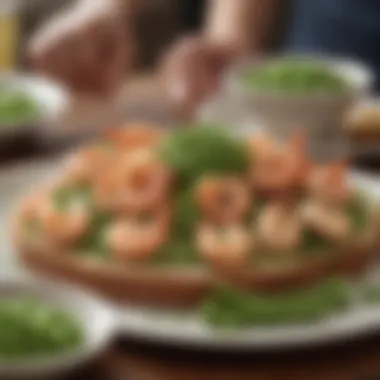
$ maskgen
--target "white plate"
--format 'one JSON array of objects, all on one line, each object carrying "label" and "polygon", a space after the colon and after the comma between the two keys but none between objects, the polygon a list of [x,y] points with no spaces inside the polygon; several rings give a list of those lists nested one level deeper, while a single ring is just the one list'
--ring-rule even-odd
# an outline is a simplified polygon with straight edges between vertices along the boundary
[{"label": "white plate", "polygon": [[[140,339],[176,345],[195,347],[206,349],[231,350],[254,349],[273,349],[318,344],[337,341],[372,333],[376,330],[380,330],[380,307],[367,307],[353,308],[343,314],[333,316],[314,324],[279,327],[258,327],[219,334],[202,324],[195,313],[166,311],[138,308],[126,305],[120,307],[119,329],[120,333]],[[27,192],[30,187],[36,185],[43,179],[51,175],[52,164],[30,164],[0,174],[0,199],[1,203],[0,226],[0,231],[5,231],[6,221],[10,211],[9,205],[14,204],[15,200]],[[361,188],[380,201],[380,183],[374,178],[361,174],[353,174],[352,178]],[[0,266],[8,271],[19,272],[15,265],[7,236],[1,238],[2,245]]]}]

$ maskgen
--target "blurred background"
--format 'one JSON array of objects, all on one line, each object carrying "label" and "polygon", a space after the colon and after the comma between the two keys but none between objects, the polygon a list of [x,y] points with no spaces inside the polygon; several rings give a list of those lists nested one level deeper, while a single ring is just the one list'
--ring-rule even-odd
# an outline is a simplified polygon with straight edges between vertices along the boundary
[{"label": "blurred background", "polygon": [[[178,0],[140,0],[135,22],[136,47],[138,47],[137,56],[135,67],[137,71],[148,70],[153,68],[162,50],[172,42],[174,38],[186,28],[180,17],[181,11]],[[18,52],[18,58],[20,65],[27,65],[23,52],[29,36],[36,30],[41,23],[61,9],[69,6],[75,1],[71,0],[32,0],[24,3],[16,17],[16,24],[18,24],[20,29],[21,39],[16,45]]]},{"label": "blurred background", "polygon": [[[91,133],[101,128],[135,119],[143,119],[168,125],[182,122],[189,115],[178,111],[178,107],[163,89],[161,72],[163,58],[170,55],[170,49],[184,36],[194,33],[207,32],[206,24],[213,24],[212,17],[208,15],[206,2],[198,0],[190,1],[166,0],[139,0],[133,12],[133,22],[128,22],[129,28],[125,32],[133,41],[133,69],[129,71],[129,63],[125,65],[125,79],[118,78],[118,86],[120,90],[111,97],[100,98],[91,93],[84,94],[76,91],[70,93],[70,105],[44,130],[45,138],[44,144],[62,142],[82,134]],[[33,0],[29,1],[13,0],[1,0],[0,5],[0,67],[6,70],[28,71],[33,69],[30,54],[30,41],[47,22],[53,23],[55,16],[79,3],[71,0]],[[292,35],[293,20],[301,19],[298,26],[300,34],[311,41],[306,50],[313,52],[323,51],[315,41],[315,36],[311,37],[303,29],[301,17],[307,19],[312,11],[307,2],[289,2],[271,2],[264,13],[262,25],[251,27],[253,35],[261,31],[262,36],[255,38],[249,54],[253,56],[283,51],[284,46],[294,46],[302,51],[302,38],[298,42]],[[358,145],[354,143],[352,153],[359,159],[370,157],[372,161],[379,156],[377,135],[378,113],[377,101],[364,117],[360,112],[358,124],[366,124],[353,129],[347,129],[347,133],[360,140],[370,130],[370,139],[366,138]],[[377,32],[370,36],[367,46],[361,47],[359,41],[362,37],[366,38],[372,27],[368,26],[359,39],[353,38],[341,46],[336,41],[329,43],[325,52],[340,55],[351,49],[358,52],[348,56],[363,59],[364,63],[372,65],[371,59],[367,59],[367,53],[377,38]],[[206,113],[211,120],[217,114],[223,119],[237,123],[242,112],[227,100],[213,107],[210,101],[211,117]],[[336,4],[331,9],[327,3],[320,6],[319,17],[343,18],[338,23],[345,23],[343,8]],[[199,110],[207,107],[209,98],[203,98],[199,93],[194,95],[197,103],[193,109]],[[224,33],[222,15],[220,25],[215,20],[213,28],[216,38]],[[303,16],[291,11],[302,7],[291,7],[303,3]],[[260,18],[261,7],[254,5],[254,11],[260,15],[254,19],[254,25]],[[201,82],[202,72],[197,69],[194,82]],[[351,33],[355,32],[357,20],[346,28]],[[321,34],[322,45],[327,35],[335,32],[327,28],[327,32]],[[58,78],[62,85],[67,85],[60,74]],[[355,8],[351,3],[348,13],[352,14]],[[170,72],[172,82],[176,83],[175,74]],[[366,1],[362,9],[372,2]],[[49,73],[45,66],[44,75]],[[271,11],[275,3],[277,9]],[[339,34],[339,25],[335,31]],[[195,75],[190,73],[187,79]],[[330,10],[331,16],[325,15]],[[228,108],[223,106],[229,102]],[[367,13],[371,13],[368,6]]]},{"label": "blurred background", "polygon": [[[70,125],[74,128],[92,128],[95,124],[99,126],[105,123],[115,124],[124,120],[138,118],[145,114],[148,107],[148,117],[154,119],[163,117],[165,121],[172,115],[166,111],[167,106],[160,96],[157,82],[153,76],[153,72],[164,50],[180,35],[199,22],[191,13],[187,15],[176,0],[141,0],[136,12],[133,25],[136,50],[134,56],[134,70],[133,77],[120,84],[125,90],[126,94],[118,97],[119,103],[114,107],[115,101],[100,99],[95,99],[91,96],[72,95],[69,113],[61,117],[61,124],[65,126]],[[25,1],[1,0],[0,5],[0,68],[7,70],[31,70],[27,52],[28,42],[41,25],[52,17],[76,2],[71,0],[39,0]]]},{"label": "blurred background", "polygon": [[[316,123],[316,131],[324,122],[324,135],[318,135],[323,143],[331,142],[334,152],[328,156],[351,160],[355,166],[371,172],[376,180],[380,172],[380,103],[377,97],[378,78],[372,78],[373,59],[369,58],[380,43],[380,28],[369,14],[380,20],[380,2],[375,0],[295,1],[310,11],[299,27],[311,26],[320,31],[321,40],[330,41],[328,35],[338,33],[331,25],[342,26],[341,35],[347,44],[331,43],[321,57],[330,64],[330,56],[344,55],[344,63],[334,63],[334,70],[343,73],[349,80],[356,76],[354,97],[304,102],[288,103],[291,96],[263,102],[259,94],[241,93],[231,91],[227,96],[222,85],[211,80],[210,73],[223,71],[236,57],[254,59],[282,53],[295,13],[291,13],[291,2],[271,0],[264,4],[278,4],[272,21],[263,16],[258,6],[255,19],[247,18],[249,28],[262,21],[261,29],[266,32],[249,47],[230,42],[222,56],[213,56],[211,60],[203,60],[211,50],[196,39],[177,47],[183,36],[192,36],[203,30],[206,15],[205,2],[197,0],[136,0],[133,15],[113,12],[110,17],[133,19],[128,30],[122,29],[119,39],[124,44],[133,39],[133,62],[126,61],[109,72],[110,76],[118,71],[123,75],[114,77],[115,91],[81,91],[74,87],[66,67],[76,68],[74,55],[82,52],[84,62],[93,52],[86,50],[87,41],[95,41],[96,27],[75,35],[75,27],[80,24],[79,11],[72,12],[78,1],[66,0],[0,0],[0,120],[0,144],[0,185],[12,178],[2,192],[8,197],[25,191],[26,184],[34,185],[49,171],[56,158],[77,144],[94,137],[105,128],[122,125],[132,121],[150,122],[161,127],[181,127],[190,121],[200,120],[222,124],[228,122],[232,129],[254,130],[255,125],[264,121],[279,133],[300,125],[307,130]],[[216,355],[212,363],[217,375],[215,379],[251,379],[254,372],[266,379],[358,379],[362,373],[380,374],[378,340],[370,343],[362,342],[346,352],[343,346],[336,350],[314,352],[309,356],[298,353],[276,357],[278,367],[269,358],[249,357],[235,360],[225,374],[220,364],[229,360]],[[174,352],[157,356],[161,346],[151,348],[147,355],[137,342],[136,347],[119,345],[106,357],[107,367],[120,368],[121,380],[132,367],[144,379],[144,372],[148,367],[149,379],[210,379],[207,359],[188,353],[180,354],[178,363],[170,357]],[[9,103],[8,86],[20,91],[26,91],[38,104],[40,115],[14,123],[6,118],[8,110],[24,111],[31,105],[24,99]],[[72,30],[70,41],[59,40],[48,54],[38,54],[55,39],[57,28],[42,30],[67,10],[71,11],[60,26]],[[98,52],[104,62],[117,63],[117,58],[111,55],[111,40]],[[213,36],[218,41],[229,12],[229,7],[214,25]],[[186,87],[181,81],[198,85],[185,107],[181,102]],[[310,51],[320,53],[319,41],[307,33],[296,34],[311,38]],[[86,67],[81,71],[79,80],[92,75],[95,83],[101,71],[95,64],[94,73],[86,73]],[[316,15],[322,16],[322,23],[312,25],[315,4],[322,5]],[[371,75],[363,68],[351,66],[351,59],[363,61]],[[82,1],[93,8],[94,16],[101,0]],[[347,8],[354,22],[348,25],[344,15]],[[235,21],[230,31],[232,37],[241,23]],[[119,24],[111,19],[109,34],[115,32],[112,27]],[[209,1],[208,3],[231,4],[235,1]],[[206,87],[214,95],[205,97],[202,90]],[[11,171],[17,161],[24,170]],[[358,30],[364,31],[362,37],[369,45],[361,43]],[[330,131],[339,131],[336,135],[325,133],[334,124]],[[301,46],[303,41],[293,40],[294,46]],[[352,47],[358,53],[345,55]],[[45,167],[34,163],[43,160]],[[357,363],[357,367],[349,368],[350,363]],[[39,33],[42,37],[31,43]],[[91,88],[91,79],[85,84]],[[171,54],[173,47],[178,54]]]}]

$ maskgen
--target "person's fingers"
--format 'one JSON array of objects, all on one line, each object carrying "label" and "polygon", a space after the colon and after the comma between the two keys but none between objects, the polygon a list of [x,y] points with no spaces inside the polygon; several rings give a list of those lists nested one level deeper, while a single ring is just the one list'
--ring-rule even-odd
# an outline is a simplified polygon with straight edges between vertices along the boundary
[{"label": "person's fingers", "polygon": [[184,44],[170,51],[168,57],[166,58],[164,72],[165,77],[164,82],[170,99],[177,107],[187,114],[191,114],[197,107],[201,103],[211,94],[218,90],[220,70],[219,60],[215,59],[214,52],[209,45],[198,39],[193,38],[185,40]]},{"label": "person's fingers", "polygon": [[81,37],[79,33],[75,33],[64,28],[66,24],[59,19],[55,22],[51,21],[47,26],[41,28],[39,32],[33,37],[29,43],[29,56],[33,67],[44,74],[64,83],[70,87],[73,87],[79,75],[76,74],[77,67],[76,62],[76,53],[81,50]]},{"label": "person's fingers", "polygon": [[113,47],[109,51],[109,56],[110,58],[108,62],[106,62],[103,73],[101,85],[102,90],[105,94],[112,93],[121,86],[124,78],[129,72],[131,68],[132,62],[132,45],[125,40],[120,37],[109,44]]},{"label": "person's fingers", "polygon": [[69,76],[68,82],[74,91],[81,93],[88,91],[88,87],[91,83],[92,77],[89,72],[91,68],[90,59],[92,47],[92,43],[91,40],[87,39],[86,36],[79,35],[75,42],[74,48],[71,52],[70,66],[68,68],[69,73],[68,78]]},{"label": "person's fingers", "polygon": [[129,42],[126,37],[125,26],[125,21],[121,14],[115,11],[114,7],[91,8],[87,6],[70,10],[52,19],[40,29],[28,44],[28,56],[33,66],[46,74],[64,82],[79,92],[93,92],[110,91],[118,84],[131,57]]},{"label": "person's fingers", "polygon": [[72,51],[71,79],[74,89],[78,92],[97,92],[98,83],[97,82],[97,58],[96,47],[97,41],[85,27],[83,30],[76,32],[75,50]]},{"label": "person's fingers", "polygon": [[168,52],[165,58],[164,57],[162,72],[166,89],[168,94],[172,101],[179,104],[185,102],[188,97],[191,90],[190,84],[192,84],[192,79],[189,80],[189,76],[192,75],[192,66],[195,66],[194,62],[198,47],[195,43],[193,39],[186,39],[175,45]]},{"label": "person's fingers", "polygon": [[82,74],[81,90],[87,92],[105,93],[114,90],[124,73],[127,60],[129,45],[124,33],[124,28],[118,24],[99,22],[95,22],[86,26],[86,30],[82,31],[86,42],[77,58],[77,66]]},{"label": "person's fingers", "polygon": [[49,55],[56,45],[60,45],[63,41],[69,30],[68,27],[68,23],[65,19],[62,14],[52,18],[46,23],[39,27],[36,32],[28,42],[27,51],[28,49],[28,57],[30,57],[32,64],[40,65],[41,61],[43,65],[46,65],[45,59],[47,55]]},{"label": "person's fingers", "polygon": [[60,42],[55,45],[48,46],[46,50],[42,51],[38,57],[36,62],[38,70],[42,71],[46,75],[58,80],[66,82],[70,80],[69,67],[71,64],[68,53],[69,45],[65,40],[61,40]]},{"label": "person's fingers", "polygon": [[99,69],[101,72],[99,79],[101,90],[106,93],[115,91],[121,84],[122,80],[126,73],[131,67],[132,61],[132,46],[128,32],[122,23],[116,25],[112,25],[112,28],[108,28],[99,40],[98,48],[99,64]]}]

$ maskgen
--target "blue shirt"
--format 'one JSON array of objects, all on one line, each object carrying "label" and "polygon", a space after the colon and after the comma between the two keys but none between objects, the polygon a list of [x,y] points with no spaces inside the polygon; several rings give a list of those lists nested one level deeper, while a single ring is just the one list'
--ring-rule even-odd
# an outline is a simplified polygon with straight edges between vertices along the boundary
[{"label": "blue shirt", "polygon": [[324,53],[357,58],[369,65],[376,71],[376,90],[380,91],[380,0],[294,0],[292,10],[292,18],[285,41],[285,50],[289,52]]}]

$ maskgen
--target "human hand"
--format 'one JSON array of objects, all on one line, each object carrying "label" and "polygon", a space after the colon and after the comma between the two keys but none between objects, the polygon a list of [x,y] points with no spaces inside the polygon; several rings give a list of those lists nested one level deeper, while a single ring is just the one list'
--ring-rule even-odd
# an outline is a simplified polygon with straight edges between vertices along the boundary
[{"label": "human hand", "polygon": [[190,37],[186,37],[177,42],[167,53],[164,58],[161,70],[162,77],[165,90],[170,100],[182,114],[188,116],[192,115],[199,105],[210,96],[218,91],[220,83],[221,75],[226,67],[239,53],[235,48],[230,45],[218,43],[214,43],[201,37],[194,36]]},{"label": "human hand", "polygon": [[102,1],[80,2],[65,12],[57,15],[50,20],[39,29],[28,45],[28,53],[34,66],[45,74],[63,82],[73,90],[86,93],[108,94],[114,91],[131,68],[133,55],[132,40],[128,25],[128,20],[118,7],[116,2],[100,0]]}]

